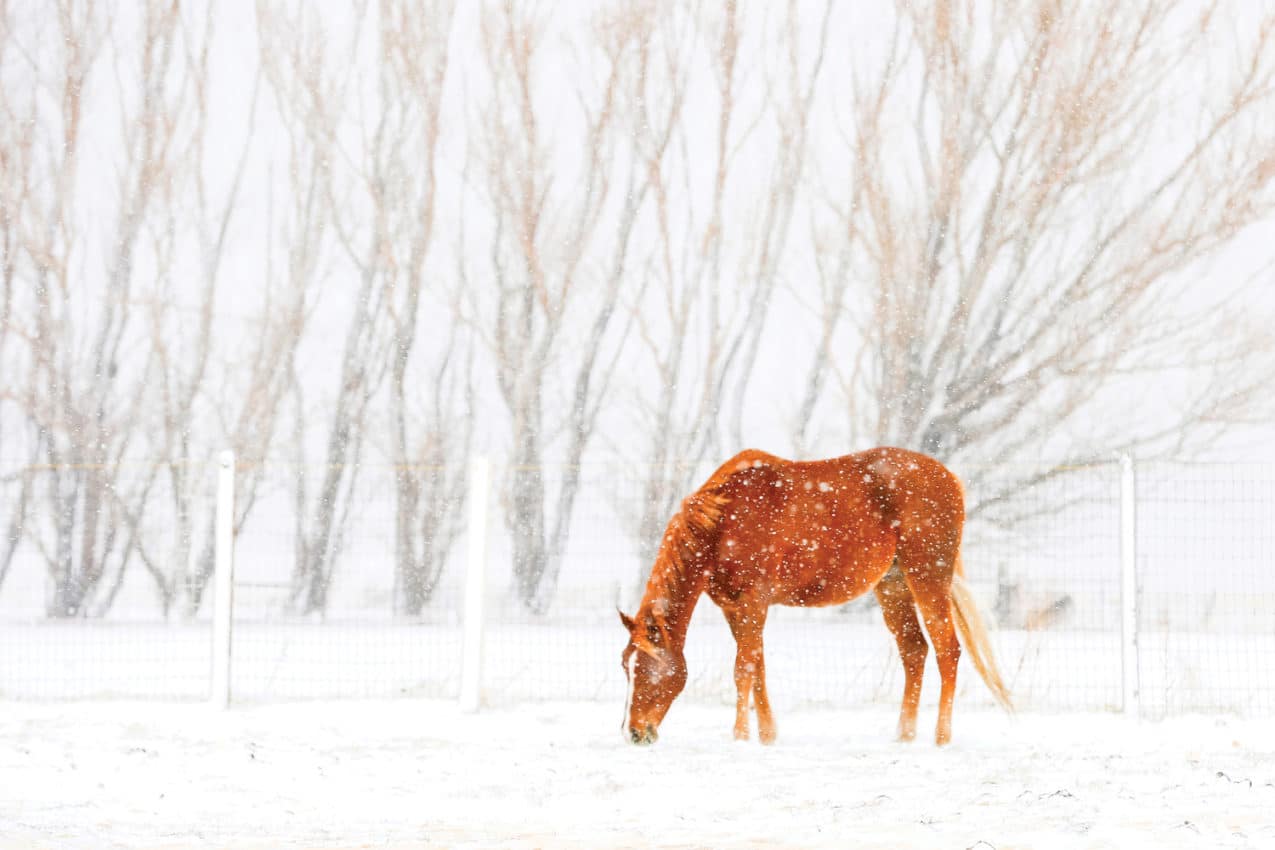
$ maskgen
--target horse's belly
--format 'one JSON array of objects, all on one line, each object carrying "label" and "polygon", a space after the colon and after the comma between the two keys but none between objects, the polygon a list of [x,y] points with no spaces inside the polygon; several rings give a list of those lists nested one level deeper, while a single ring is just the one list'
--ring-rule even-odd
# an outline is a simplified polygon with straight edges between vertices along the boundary
[{"label": "horse's belly", "polygon": [[780,580],[772,590],[772,602],[779,604],[797,606],[822,606],[842,604],[864,594],[875,586],[891,565],[894,553],[885,545],[859,551],[853,556],[833,557],[817,560],[805,559],[785,565],[780,571]]},{"label": "horse's belly", "polygon": [[775,600],[776,604],[805,607],[817,607],[843,604],[863,594],[868,588],[863,586],[823,585],[815,584],[791,589]]}]

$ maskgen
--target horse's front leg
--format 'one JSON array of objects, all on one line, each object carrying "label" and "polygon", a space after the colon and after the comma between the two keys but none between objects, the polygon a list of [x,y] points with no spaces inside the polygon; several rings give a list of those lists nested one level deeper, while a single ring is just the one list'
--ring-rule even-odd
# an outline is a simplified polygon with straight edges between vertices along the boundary
[{"label": "horse's front leg", "polygon": [[737,642],[737,650],[734,673],[737,695],[736,718],[734,728],[734,739],[742,741],[749,740],[749,702],[752,691],[752,665],[743,646]]},{"label": "horse's front leg", "polygon": [[764,744],[772,744],[778,735],[768,698],[765,681],[765,670],[764,653],[759,631],[759,640],[755,656],[755,671],[753,683],[754,701],[757,713],[758,721],[759,740]]},{"label": "horse's front leg", "polygon": [[759,738],[763,744],[773,743],[777,734],[765,686],[762,635],[766,612],[764,608],[740,607],[723,610],[737,645],[735,668],[735,680],[737,691],[737,707],[734,735],[737,740],[747,740],[749,736],[749,713],[750,697],[757,709]]}]

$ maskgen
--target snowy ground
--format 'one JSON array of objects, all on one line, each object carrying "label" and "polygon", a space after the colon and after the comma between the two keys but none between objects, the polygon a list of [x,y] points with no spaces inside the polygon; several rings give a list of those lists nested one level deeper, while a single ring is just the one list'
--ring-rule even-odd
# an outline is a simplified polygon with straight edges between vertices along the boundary
[{"label": "snowy ground", "polygon": [[1004,715],[957,706],[954,745],[941,751],[928,742],[891,743],[892,710],[794,710],[780,716],[780,742],[772,748],[730,741],[730,707],[677,704],[652,749],[628,746],[618,737],[620,706],[601,702],[533,704],[464,715],[449,701],[397,701],[296,703],[215,711],[203,705],[115,702],[56,704],[0,703],[0,848],[517,847],[704,847],[1063,848],[1200,847],[1268,848],[1275,846],[1275,729],[1270,722],[1194,716],[1140,724],[1110,714]]}]

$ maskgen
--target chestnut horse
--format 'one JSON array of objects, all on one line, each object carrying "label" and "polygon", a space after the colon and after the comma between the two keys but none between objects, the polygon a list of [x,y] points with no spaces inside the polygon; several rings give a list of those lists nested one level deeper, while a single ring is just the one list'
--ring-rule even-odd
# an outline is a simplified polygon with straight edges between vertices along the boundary
[{"label": "chestnut horse", "polygon": [[635,616],[619,615],[630,636],[621,658],[629,684],[623,731],[633,743],[649,743],[687,678],[683,647],[693,608],[704,591],[723,612],[737,644],[735,738],[748,739],[750,694],[762,743],[774,742],[776,729],[766,691],[762,633],[770,605],[811,606],[838,605],[874,589],[901,656],[906,677],[898,733],[900,740],[913,740],[928,644],[917,616],[918,609],[937,656],[941,687],[936,743],[950,742],[952,706],[962,642],[992,694],[1009,711],[1009,695],[996,666],[985,627],[963,577],[960,552],[964,515],[963,489],[955,475],[931,457],[897,448],[880,448],[827,460],[794,463],[753,449],[740,453],[718,469],[700,489],[686,499],[666,530],[641,604]]}]

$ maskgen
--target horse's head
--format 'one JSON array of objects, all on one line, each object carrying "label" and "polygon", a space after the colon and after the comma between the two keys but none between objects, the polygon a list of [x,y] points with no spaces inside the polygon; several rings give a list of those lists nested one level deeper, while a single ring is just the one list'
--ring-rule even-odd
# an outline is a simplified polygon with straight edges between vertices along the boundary
[{"label": "horse's head", "polygon": [[622,664],[627,678],[628,694],[621,732],[628,740],[636,744],[651,744],[658,738],[657,729],[672,703],[686,685],[687,671],[683,653],[672,646],[666,631],[651,613],[640,613],[636,620],[619,611],[621,621],[629,633],[629,639],[622,654]]}]

